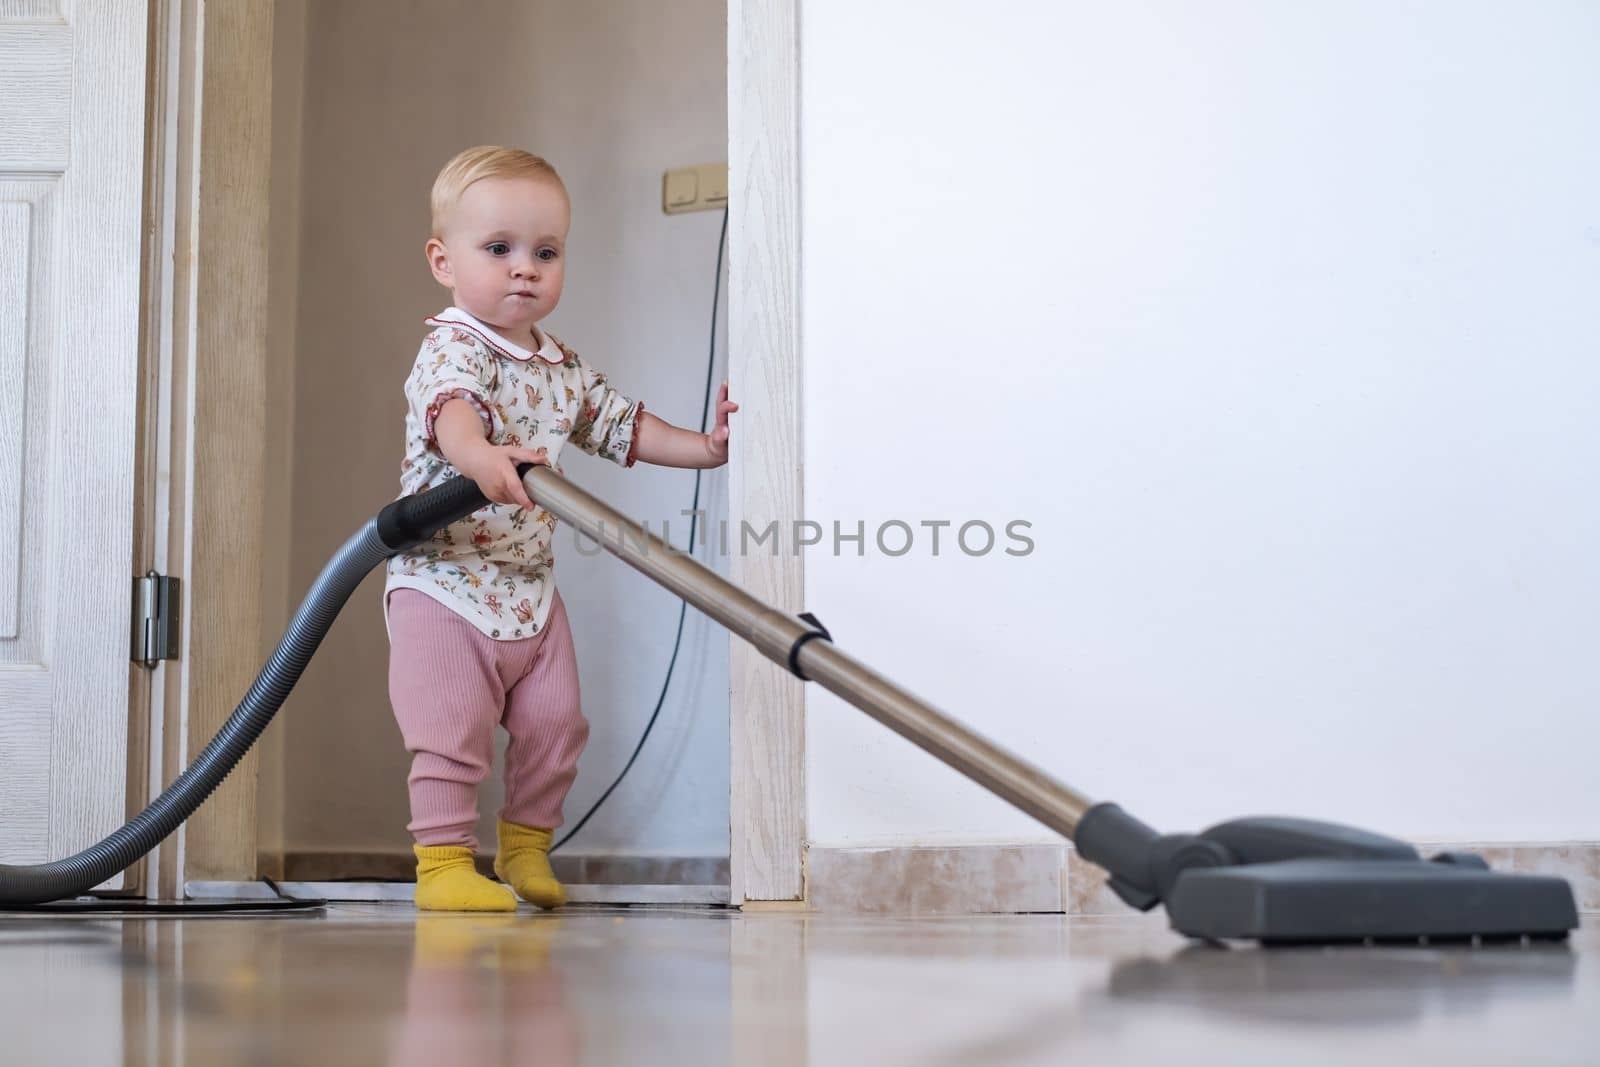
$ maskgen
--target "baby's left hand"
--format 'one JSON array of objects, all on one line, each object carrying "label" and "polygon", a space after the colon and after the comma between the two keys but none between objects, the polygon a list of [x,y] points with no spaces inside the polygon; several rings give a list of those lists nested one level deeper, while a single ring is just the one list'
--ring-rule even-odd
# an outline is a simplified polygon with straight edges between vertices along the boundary
[{"label": "baby's left hand", "polygon": [[731,432],[728,421],[729,413],[739,410],[739,405],[728,399],[729,389],[725,380],[721,385],[717,396],[716,419],[714,428],[707,436],[707,449],[713,461],[713,466],[721,466],[727,462]]}]

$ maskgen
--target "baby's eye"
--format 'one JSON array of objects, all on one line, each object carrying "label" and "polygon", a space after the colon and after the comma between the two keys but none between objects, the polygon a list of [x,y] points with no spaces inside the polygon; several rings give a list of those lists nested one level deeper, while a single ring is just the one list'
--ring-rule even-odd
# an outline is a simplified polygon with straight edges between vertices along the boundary
[{"label": "baby's eye", "polygon": [[548,262],[555,260],[559,254],[555,249],[546,247],[539,250],[537,256],[541,261]]},{"label": "baby's eye", "polygon": [[509,244],[505,242],[493,242],[484,247],[490,254],[496,256],[503,256],[508,254],[510,250]]}]

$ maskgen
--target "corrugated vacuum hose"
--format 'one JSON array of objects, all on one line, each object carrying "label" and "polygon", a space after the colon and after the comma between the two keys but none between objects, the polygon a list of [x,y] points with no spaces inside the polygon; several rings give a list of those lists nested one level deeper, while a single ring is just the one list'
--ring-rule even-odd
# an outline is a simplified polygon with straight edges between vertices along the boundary
[{"label": "corrugated vacuum hose", "polygon": [[487,503],[471,480],[457,479],[426,493],[394,502],[367,523],[339,549],[314,582],[273,653],[233,713],[192,763],[144,810],[105,839],[72,856],[38,865],[0,865],[0,907],[41,904],[86,893],[137,861],[182,824],[222,782],[261,735],[288,696],[353,591],[373,568],[398,552]]}]

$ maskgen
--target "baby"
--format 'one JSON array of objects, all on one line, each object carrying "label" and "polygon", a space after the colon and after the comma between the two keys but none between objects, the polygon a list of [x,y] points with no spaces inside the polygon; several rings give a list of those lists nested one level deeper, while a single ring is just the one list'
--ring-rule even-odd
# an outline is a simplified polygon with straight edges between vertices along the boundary
[{"label": "baby", "polygon": [[408,409],[401,493],[416,494],[460,474],[472,478],[492,503],[390,562],[384,596],[391,651],[389,679],[392,706],[413,763],[408,782],[417,869],[416,906],[423,910],[510,911],[517,905],[510,889],[475,872],[477,789],[491,767],[495,725],[509,733],[495,873],[524,899],[547,909],[564,904],[565,892],[549,865],[548,851],[589,730],[580,708],[578,671],[566,613],[553,579],[553,516],[533,503],[514,467],[523,461],[555,467],[564,443],[629,467],[637,460],[673,467],[712,468],[726,463],[729,443],[727,384],[719,389],[714,430],[709,435],[673,426],[617,391],[603,375],[538,325],[556,308],[562,293],[570,209],[568,193],[551,164],[522,150],[480,146],[460,153],[439,173],[432,191],[432,232],[425,253],[434,278],[452,293],[452,305],[434,317],[405,387]]}]

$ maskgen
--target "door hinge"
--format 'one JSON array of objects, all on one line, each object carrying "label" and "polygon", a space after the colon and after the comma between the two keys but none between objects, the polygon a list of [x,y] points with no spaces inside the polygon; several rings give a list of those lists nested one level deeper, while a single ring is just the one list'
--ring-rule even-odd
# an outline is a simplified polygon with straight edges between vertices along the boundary
[{"label": "door hinge", "polygon": [[132,662],[153,670],[161,660],[178,659],[180,628],[180,580],[175,577],[161,575],[152,570],[144,576],[134,578],[134,610],[131,655]]}]

